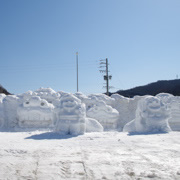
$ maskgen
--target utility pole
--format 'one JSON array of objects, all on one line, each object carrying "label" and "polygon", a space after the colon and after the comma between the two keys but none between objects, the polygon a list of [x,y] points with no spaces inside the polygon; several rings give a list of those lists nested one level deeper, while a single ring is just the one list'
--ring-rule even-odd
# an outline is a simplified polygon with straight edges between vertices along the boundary
[{"label": "utility pole", "polygon": [[76,52],[76,61],[77,73],[77,93],[79,91],[78,82],[78,52]]},{"label": "utility pole", "polygon": [[106,79],[105,77],[106,81],[106,86],[107,94],[109,97],[109,81],[108,68],[108,58],[106,58]]},{"label": "utility pole", "polygon": [[109,91],[110,87],[109,84],[109,80],[113,79],[112,78],[111,74],[109,77],[109,72],[108,67],[109,63],[108,65],[108,58],[101,60],[100,61],[100,67],[98,68],[106,68],[102,70],[100,70],[101,73],[105,73],[104,78],[104,79],[106,82],[106,87],[105,85],[106,89],[106,93],[109,97]]}]

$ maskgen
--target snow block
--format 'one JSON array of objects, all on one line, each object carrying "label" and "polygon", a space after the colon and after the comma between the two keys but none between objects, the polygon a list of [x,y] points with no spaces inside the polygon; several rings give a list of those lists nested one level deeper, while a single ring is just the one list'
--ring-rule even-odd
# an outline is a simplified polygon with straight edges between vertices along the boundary
[{"label": "snow block", "polygon": [[7,96],[3,99],[3,103],[4,119],[4,130],[13,130],[17,125],[17,108],[19,104],[19,98],[17,96],[13,95],[9,95]]}]

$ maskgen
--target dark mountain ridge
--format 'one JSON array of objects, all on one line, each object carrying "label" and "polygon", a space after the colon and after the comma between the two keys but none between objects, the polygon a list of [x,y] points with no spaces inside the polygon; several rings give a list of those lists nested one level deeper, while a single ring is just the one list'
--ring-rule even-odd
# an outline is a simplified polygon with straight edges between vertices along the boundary
[{"label": "dark mountain ridge", "polygon": [[[126,97],[134,97],[136,95],[141,95],[139,96],[148,95],[152,95],[154,96],[158,94],[159,93],[169,93],[174,95],[175,96],[180,96],[180,79],[177,79],[173,80],[162,80],[148,84],[143,86],[139,86],[131,89],[125,90],[120,90],[114,93],[116,93]],[[113,92],[112,94],[114,94]]]},{"label": "dark mountain ridge", "polygon": [[[140,86],[126,90],[120,90],[116,92],[112,93],[109,94],[111,95],[116,93],[121,95],[125,97],[133,97],[137,95],[143,96],[144,95],[152,95],[154,96],[160,93],[169,93],[174,95],[175,96],[180,96],[180,79],[176,79],[174,80],[160,80],[156,82],[151,83],[143,86]],[[11,95],[4,87],[0,85],[0,94],[3,93],[7,95]]]},{"label": "dark mountain ridge", "polygon": [[6,95],[11,95],[11,93],[9,93],[1,84],[0,87],[0,94],[2,94],[2,93]]}]

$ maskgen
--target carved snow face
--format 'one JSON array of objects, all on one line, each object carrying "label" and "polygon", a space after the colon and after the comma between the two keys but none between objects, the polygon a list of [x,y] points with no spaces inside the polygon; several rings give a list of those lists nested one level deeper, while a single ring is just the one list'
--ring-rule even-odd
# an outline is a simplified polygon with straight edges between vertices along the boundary
[{"label": "carved snow face", "polygon": [[81,101],[79,99],[72,95],[68,94],[64,96],[60,99],[60,107],[62,111],[72,112],[72,113],[74,112],[75,114],[76,109],[81,105]]},{"label": "carved snow face", "polygon": [[95,105],[88,110],[92,112],[94,113],[101,114],[107,114],[112,113],[112,108],[108,106],[97,104],[99,105]]},{"label": "carved snow face", "polygon": [[163,104],[159,98],[155,97],[151,96],[153,97],[148,97],[143,100],[142,101],[141,105],[139,106],[139,110],[142,117],[145,118],[149,118],[155,120],[162,119],[167,116],[168,112],[165,105]]},{"label": "carved snow face", "polygon": [[146,103],[147,109],[149,109],[151,111],[157,111],[161,108],[162,104],[159,99],[158,99],[154,97],[150,97],[152,98],[148,98],[146,99]]},{"label": "carved snow face", "polygon": [[82,101],[78,99],[78,98],[71,94],[63,94],[65,95],[61,96],[60,103],[58,110],[59,120],[67,120],[71,121],[83,119],[83,121],[85,120],[86,112],[85,104],[81,102]]},{"label": "carved snow face", "polygon": [[161,93],[155,96],[158,97],[163,103],[167,104],[172,102],[174,96],[171,94],[165,93]]},{"label": "carved snow face", "polygon": [[31,128],[36,127],[48,127],[52,125],[53,121],[53,105],[48,103],[47,101],[37,96],[33,96],[28,100],[25,101],[22,106],[19,107],[17,112],[19,121],[19,126],[22,127],[27,127]]},{"label": "carved snow face", "polygon": [[63,101],[62,102],[62,106],[65,110],[70,111],[71,111],[76,108],[76,107],[78,103],[75,101],[71,99],[67,99]]},{"label": "carved snow face", "polygon": [[43,99],[44,99],[48,102],[54,105],[55,105],[57,99],[58,101],[60,98],[60,94],[54,91],[53,89],[49,88],[41,88],[35,91],[35,92],[37,95],[38,96]]},{"label": "carved snow face", "polygon": [[27,100],[23,103],[23,106],[27,108],[38,108],[36,107],[41,108],[49,108],[49,104],[46,100],[39,98],[41,97],[35,96]]}]

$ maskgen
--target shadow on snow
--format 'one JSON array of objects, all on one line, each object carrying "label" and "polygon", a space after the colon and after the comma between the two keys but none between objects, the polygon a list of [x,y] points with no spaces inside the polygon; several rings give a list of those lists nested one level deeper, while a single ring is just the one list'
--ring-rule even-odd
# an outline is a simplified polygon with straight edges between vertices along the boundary
[{"label": "shadow on snow", "polygon": [[51,132],[47,132],[45,133],[40,134],[36,135],[33,135],[29,137],[25,138],[26,139],[42,140],[46,140],[61,139],[68,139],[73,138],[78,136],[74,135],[62,135],[57,133]]},{"label": "shadow on snow", "polygon": [[142,133],[134,132],[130,132],[126,135],[130,136],[141,135],[155,135],[162,134],[166,134],[169,132],[150,132]]}]

